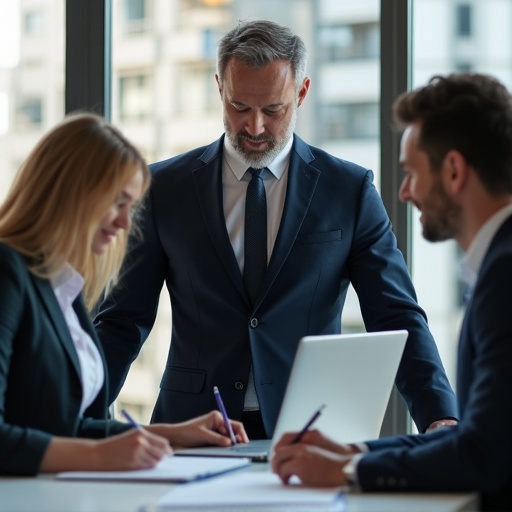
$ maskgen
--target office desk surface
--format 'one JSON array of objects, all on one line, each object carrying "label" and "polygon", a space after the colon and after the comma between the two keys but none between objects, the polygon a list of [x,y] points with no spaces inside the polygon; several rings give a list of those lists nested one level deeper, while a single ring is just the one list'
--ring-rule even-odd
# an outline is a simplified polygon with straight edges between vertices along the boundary
[{"label": "office desk surface", "polygon": [[[145,509],[149,511],[159,497],[168,492],[172,484],[149,483],[132,483],[77,481],[57,481],[51,474],[34,478],[16,478],[8,477],[0,478],[0,512],[140,512]],[[370,494],[347,494],[348,512],[470,512],[477,511],[477,494]],[[266,469],[266,464],[255,464],[247,471],[258,471]],[[229,478],[228,474],[217,478]]]}]

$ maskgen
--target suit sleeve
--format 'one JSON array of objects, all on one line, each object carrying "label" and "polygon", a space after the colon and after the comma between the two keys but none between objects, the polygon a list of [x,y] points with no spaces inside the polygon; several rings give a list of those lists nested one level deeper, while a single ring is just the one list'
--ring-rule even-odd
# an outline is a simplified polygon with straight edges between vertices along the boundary
[{"label": "suit sleeve", "polygon": [[80,421],[80,425],[78,431],[78,436],[83,438],[100,439],[122,433],[132,429],[132,425],[115,420],[96,419],[91,417],[87,417]]},{"label": "suit sleeve", "polygon": [[95,326],[104,351],[107,363],[109,380],[109,404],[114,401],[123,385],[131,364],[136,358],[152,328],[156,317],[160,293],[165,279],[166,265],[166,258],[158,237],[153,219],[151,197],[147,197],[140,219],[140,233],[132,236],[129,251],[121,273],[120,282],[101,305],[94,321]]},{"label": "suit sleeve", "polygon": [[467,362],[465,367],[459,367],[459,377],[466,380],[468,388],[461,391],[468,397],[458,427],[411,438],[384,440],[369,444],[371,451],[359,462],[358,475],[362,489],[370,491],[395,490],[399,489],[415,491],[469,491],[492,492],[510,485],[510,461],[512,457],[512,409],[509,405],[512,386],[512,373],[509,368],[512,357],[512,326],[510,322],[510,291],[512,287],[512,273],[509,256],[495,259],[486,273],[481,275],[462,328],[460,358]]},{"label": "suit sleeve", "polygon": [[5,251],[0,249],[0,392],[0,474],[10,474],[33,475],[37,474],[41,461],[52,438],[50,434],[34,429],[23,427],[9,423],[6,417],[8,413],[6,399],[8,382],[11,363],[18,326],[23,320],[23,290],[26,284],[22,278],[24,270],[20,267],[20,260],[12,257],[12,252]]},{"label": "suit sleeve", "polygon": [[406,402],[410,412],[420,432],[424,431],[432,421],[444,418],[457,418],[458,413],[455,396],[446,376],[437,348],[428,327],[425,312],[417,305],[416,295],[403,257],[397,246],[390,222],[381,199],[372,183],[372,174],[369,170],[362,185],[357,219],[349,263],[349,269],[351,281],[358,296],[365,325],[368,331],[381,331],[400,329],[406,329],[409,333],[404,353],[397,375],[396,382],[398,390]]}]

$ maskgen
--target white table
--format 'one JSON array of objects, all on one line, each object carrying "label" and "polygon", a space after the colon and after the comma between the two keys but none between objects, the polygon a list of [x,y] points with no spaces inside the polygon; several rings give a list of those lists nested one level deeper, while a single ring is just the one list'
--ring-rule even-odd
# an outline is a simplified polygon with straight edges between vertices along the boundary
[{"label": "white table", "polygon": [[[0,512],[140,512],[144,510],[150,511],[157,499],[168,491],[173,484],[145,483],[138,483],[57,481],[51,474],[34,478],[18,478],[8,477],[0,478]],[[473,512],[477,510],[478,499],[476,494],[372,494],[347,494],[348,512]],[[266,464],[253,464],[247,471],[260,471],[266,468]],[[216,478],[230,478],[228,474]]]}]

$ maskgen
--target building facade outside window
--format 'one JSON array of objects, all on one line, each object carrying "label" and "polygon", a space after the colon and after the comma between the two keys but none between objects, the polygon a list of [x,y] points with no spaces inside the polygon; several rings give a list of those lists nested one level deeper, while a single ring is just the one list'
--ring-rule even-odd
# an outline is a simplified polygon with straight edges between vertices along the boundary
[{"label": "building facade outside window", "polygon": [[34,97],[30,98],[21,99],[21,100],[15,110],[15,127],[21,131],[40,128],[43,123],[43,100],[39,97]]},{"label": "building facade outside window", "polygon": [[150,14],[151,8],[151,0],[123,0],[121,8],[123,13],[121,17],[122,23],[121,29],[124,35],[140,35],[150,30],[151,22],[151,18]]},{"label": "building facade outside window", "polygon": [[[264,17],[286,24],[303,37],[310,52],[308,72],[312,78],[312,88],[299,113],[297,133],[308,141],[338,156],[374,170],[378,186],[380,182],[380,160],[378,108],[380,104],[379,0],[361,0],[349,3],[336,0],[211,0],[113,0],[112,119],[143,152],[150,162],[161,160],[216,139],[223,131],[220,101],[214,78],[216,44],[219,38],[239,20]],[[0,4],[0,88],[0,201],[20,163],[43,133],[64,116],[64,0],[13,0]],[[434,74],[460,70],[473,70],[493,74],[512,87],[512,0],[487,0],[483,2],[444,0],[414,0],[411,31],[413,35],[412,85],[422,84]],[[412,222],[412,273],[421,306],[426,310],[431,328],[439,345],[449,376],[455,373],[456,334],[461,313],[461,294],[456,267],[461,254],[450,243],[431,245],[423,241],[415,217]],[[171,320],[166,297],[150,340],[144,345],[142,358],[134,365],[120,400],[140,412],[140,420],[148,421],[167,354]],[[357,299],[351,291],[342,319],[345,332],[363,330]]]},{"label": "building facade outside window", "polygon": [[32,148],[44,133],[64,116],[64,64],[65,0],[8,0],[0,3],[0,201],[2,201],[18,167],[25,159]]},{"label": "building facade outside window", "polygon": [[121,121],[132,121],[143,120],[151,117],[154,112],[154,93],[152,76],[149,74],[137,74],[130,76],[121,76],[119,79],[119,115]]}]

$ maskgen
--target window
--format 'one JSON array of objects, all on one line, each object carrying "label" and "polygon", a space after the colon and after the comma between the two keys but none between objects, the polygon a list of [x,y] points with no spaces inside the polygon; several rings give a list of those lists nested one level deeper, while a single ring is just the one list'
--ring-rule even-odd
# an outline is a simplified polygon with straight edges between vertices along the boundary
[{"label": "window", "polygon": [[216,82],[214,78],[215,68],[210,61],[209,63],[199,63],[181,66],[176,69],[176,82],[177,92],[175,104],[175,111],[177,115],[190,114],[188,115],[215,112],[219,112],[220,117],[220,102],[218,90]]},{"label": "window", "polygon": [[454,69],[459,72],[469,72],[473,71],[474,66],[470,62],[464,61],[457,61],[454,66]]},{"label": "window", "polygon": [[379,29],[377,23],[364,23],[360,24],[327,26],[319,28],[318,34],[319,44],[319,57],[324,60],[331,61],[346,59],[363,58],[376,58],[379,54]]},{"label": "window", "polygon": [[149,29],[148,24],[149,24],[148,7],[148,0],[123,0],[122,5],[122,30],[124,34],[129,34],[133,35],[137,34],[141,34],[145,32]]},{"label": "window", "polygon": [[456,6],[456,35],[460,37],[470,37],[473,31],[472,22],[472,6],[468,4],[460,4]]},{"label": "window", "polygon": [[378,138],[379,112],[377,103],[352,103],[328,105],[322,105],[319,112],[319,122],[321,138],[328,140],[350,139],[357,138]]},{"label": "window", "polygon": [[121,120],[125,121],[142,120],[151,116],[153,112],[153,99],[152,80],[149,75],[141,74],[139,75],[119,77],[119,110]]},{"label": "window", "polygon": [[[152,161],[161,160],[216,140],[223,131],[222,107],[215,78],[217,44],[220,38],[241,19],[270,19],[287,25],[303,37],[309,53],[307,73],[312,77],[314,87],[298,111],[296,132],[305,140],[330,152],[374,170],[379,182],[379,55],[380,51],[379,0],[369,0],[349,4],[340,1],[296,0],[176,0],[133,2],[114,0],[113,19],[112,73],[116,78],[112,95],[114,104],[113,121],[139,146],[152,156]],[[118,400],[142,407],[140,421],[149,421],[169,347],[171,319],[168,295],[164,287],[157,320],[148,340],[142,349],[144,356],[134,362]],[[344,330],[355,332],[364,329],[355,292],[347,300],[342,320]],[[147,26],[142,38],[116,36],[126,34],[131,22],[136,26],[149,18],[159,21]],[[341,89],[332,76],[348,77]],[[147,395],[140,395],[141,386],[147,388]]]},{"label": "window", "polygon": [[[412,30],[413,37],[412,72],[414,79],[412,87],[423,85],[435,73],[448,73],[452,71],[475,71],[494,75],[510,88],[512,84],[512,50],[504,35],[510,33],[512,16],[512,0],[488,0],[478,3],[478,17],[474,16],[476,3],[458,3],[455,8],[452,0],[440,0],[434,3],[429,0],[414,0]],[[430,244],[423,239],[417,211],[412,216],[412,274],[420,305],[427,311],[429,324],[437,343],[448,374],[454,385],[456,369],[456,355],[459,325],[462,314],[462,303],[463,291],[458,275],[458,267],[462,254],[453,240],[440,244]],[[455,12],[455,36],[464,37],[473,36],[477,31],[483,42],[478,48],[453,45],[453,25],[449,22]],[[432,44],[432,33],[436,33],[436,45]]]},{"label": "window", "polygon": [[64,112],[64,48],[65,4],[64,0],[10,0],[0,2],[0,202],[4,198],[20,163],[24,161],[37,141],[49,127],[61,120]]},{"label": "window", "polygon": [[44,34],[45,30],[45,25],[46,21],[44,12],[38,11],[31,11],[24,14],[24,34],[28,36],[38,36]]},{"label": "window", "polygon": [[42,99],[38,97],[31,98],[28,98],[21,102],[17,107],[15,117],[16,128],[21,130],[26,129],[37,128],[41,126],[43,122],[43,112]]}]

